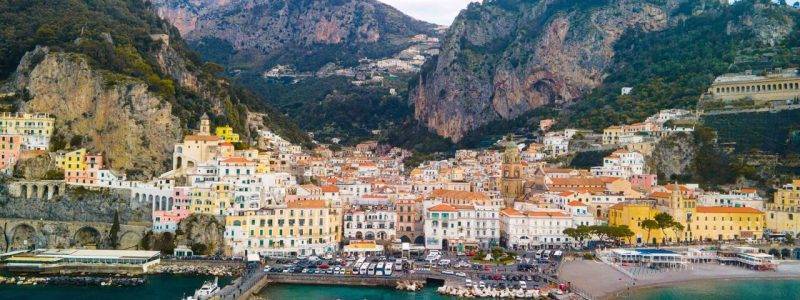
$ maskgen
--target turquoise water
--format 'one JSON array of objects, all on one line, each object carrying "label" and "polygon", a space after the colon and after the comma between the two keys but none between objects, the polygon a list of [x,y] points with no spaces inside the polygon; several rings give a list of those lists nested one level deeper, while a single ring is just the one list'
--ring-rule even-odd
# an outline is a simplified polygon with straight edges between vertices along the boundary
[{"label": "turquoise water", "polygon": [[437,293],[435,286],[428,286],[421,291],[415,292],[398,291],[391,288],[375,287],[336,286],[275,284],[267,286],[261,294],[264,298],[271,300],[296,299],[317,300],[360,300],[364,299],[375,300],[440,300],[445,299],[449,300],[457,298],[441,296]]},{"label": "turquoise water", "polygon": [[755,279],[753,280],[731,280],[709,281],[700,281],[692,283],[683,284],[679,286],[649,289],[640,290],[625,296],[621,297],[622,299],[645,300],[685,300],[692,299],[715,300],[758,299],[783,300],[794,299],[800,299],[800,279]]},{"label": "turquoise water", "polygon": [[[134,287],[109,287],[87,286],[52,286],[42,285],[32,286],[0,285],[0,299],[11,299],[20,300],[33,299],[40,300],[85,299],[89,300],[96,299],[130,300],[163,299],[176,300],[184,296],[192,295],[206,280],[212,280],[213,276],[191,276],[169,275],[149,275],[145,284]],[[230,279],[220,278],[219,282],[220,286],[229,283]]]}]

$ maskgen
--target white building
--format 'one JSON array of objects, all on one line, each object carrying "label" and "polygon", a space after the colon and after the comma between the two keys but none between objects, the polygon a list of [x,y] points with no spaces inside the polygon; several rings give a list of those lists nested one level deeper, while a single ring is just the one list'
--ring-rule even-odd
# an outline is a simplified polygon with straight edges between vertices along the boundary
[{"label": "white building", "polygon": [[475,249],[486,249],[499,244],[500,233],[499,210],[490,206],[460,205],[453,205],[444,203],[436,204],[436,201],[424,201],[423,205],[424,209],[424,225],[425,247],[429,249],[463,251]]},{"label": "white building", "polygon": [[569,150],[569,145],[570,137],[566,136],[563,132],[552,132],[546,134],[543,140],[544,148],[544,152],[550,157],[557,157],[562,156],[568,154]]},{"label": "white building", "polygon": [[617,150],[610,155],[604,158],[603,166],[595,167],[591,168],[592,175],[596,176],[611,177],[615,177],[627,179],[633,175],[640,175],[644,174],[645,162],[644,156],[640,153],[635,151]]},{"label": "white building", "polygon": [[346,211],[343,218],[344,228],[343,233],[345,238],[352,240],[378,240],[392,242],[396,237],[397,213],[390,208],[385,206],[377,207],[362,206]]},{"label": "white building", "polygon": [[744,189],[735,190],[724,194],[715,192],[711,192],[703,193],[698,196],[698,205],[709,206],[742,207],[748,207],[764,211],[764,199],[758,195],[757,190],[755,189],[744,188]]},{"label": "white building", "polygon": [[507,208],[500,211],[501,227],[503,240],[508,248],[513,249],[532,249],[559,248],[572,241],[569,237],[563,233],[565,229],[575,227],[573,218],[569,213],[558,210],[519,211],[513,208]]}]

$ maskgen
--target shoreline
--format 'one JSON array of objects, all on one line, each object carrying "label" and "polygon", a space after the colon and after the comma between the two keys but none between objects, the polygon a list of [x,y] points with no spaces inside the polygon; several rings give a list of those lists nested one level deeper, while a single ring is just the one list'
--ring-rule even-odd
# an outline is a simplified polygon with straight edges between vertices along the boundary
[{"label": "shoreline", "polygon": [[782,280],[800,279],[800,264],[796,261],[787,261],[779,266],[778,271],[754,271],[728,265],[712,264],[693,264],[687,269],[677,269],[660,272],[639,274],[636,278],[632,278],[617,269],[602,262],[592,260],[588,261],[582,260],[578,261],[571,261],[563,265],[559,272],[559,278],[570,282],[575,288],[584,292],[591,298],[600,299],[616,299],[623,298],[627,294],[632,294],[641,290],[672,287],[693,283],[708,281],[778,279]]},{"label": "shoreline", "polygon": [[775,280],[800,280],[800,275],[781,274],[774,276],[761,276],[749,277],[741,276],[719,277],[713,277],[694,279],[684,279],[673,281],[650,283],[623,288],[618,289],[611,293],[601,296],[596,299],[605,300],[610,300],[630,296],[634,294],[649,290],[655,290],[665,288],[677,287],[685,284],[692,283],[692,284],[699,283],[719,282],[730,281],[766,280],[772,279]]}]

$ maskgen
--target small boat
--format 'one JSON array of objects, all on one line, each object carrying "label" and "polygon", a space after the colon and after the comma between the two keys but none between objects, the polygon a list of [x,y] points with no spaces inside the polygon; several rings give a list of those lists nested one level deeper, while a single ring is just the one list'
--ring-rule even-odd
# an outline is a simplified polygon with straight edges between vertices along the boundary
[{"label": "small boat", "polygon": [[207,299],[209,298],[220,290],[218,283],[218,279],[219,278],[215,277],[214,281],[208,281],[203,284],[200,288],[196,290],[193,296],[186,297],[185,300],[194,300]]}]

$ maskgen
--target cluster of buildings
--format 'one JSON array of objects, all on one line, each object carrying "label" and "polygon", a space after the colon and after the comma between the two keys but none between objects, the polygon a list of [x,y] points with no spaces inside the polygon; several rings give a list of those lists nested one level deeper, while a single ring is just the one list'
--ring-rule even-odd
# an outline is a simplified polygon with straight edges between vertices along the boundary
[{"label": "cluster of buildings", "polygon": [[263,73],[264,78],[292,78],[340,76],[351,78],[351,84],[358,85],[379,84],[387,77],[396,74],[411,74],[419,72],[426,60],[440,53],[440,42],[439,38],[421,34],[410,36],[407,40],[408,47],[393,56],[380,59],[361,58],[357,65],[352,67],[340,67],[333,63],[328,64],[315,72],[298,72],[292,66],[278,65]]},{"label": "cluster of buildings", "polygon": [[[267,130],[260,130],[253,141],[243,141],[232,128],[225,126],[212,127],[208,117],[203,115],[197,130],[175,145],[170,170],[146,182],[125,180],[106,167],[103,154],[92,154],[83,149],[50,153],[64,171],[66,184],[129,191],[132,202],[152,206],[152,230],[156,232],[174,232],[182,220],[193,214],[211,215],[225,224],[224,247],[226,255],[243,256],[254,253],[272,257],[289,257],[329,253],[347,249],[354,253],[378,253],[386,249],[405,247],[456,251],[464,253],[499,246],[515,249],[557,248],[578,243],[564,231],[579,226],[609,225],[629,227],[634,233],[627,241],[632,244],[757,239],[767,236],[800,233],[800,220],[794,215],[800,208],[800,180],[789,184],[776,193],[774,202],[768,204],[756,189],[741,188],[725,192],[705,191],[694,184],[661,184],[645,162],[650,152],[629,146],[629,134],[659,138],[670,131],[666,123],[689,115],[687,111],[665,110],[639,124],[620,126],[622,133],[603,132],[604,146],[614,149],[599,165],[584,169],[567,168],[546,162],[550,155],[543,147],[573,153],[569,146],[563,149],[555,143],[520,145],[508,140],[501,150],[458,150],[452,158],[425,162],[408,171],[402,162],[412,153],[370,141],[335,151],[323,145],[307,151]],[[668,213],[680,225],[656,230],[642,226],[642,222],[662,213]],[[568,129],[542,137],[577,139],[591,133]]]},{"label": "cluster of buildings", "polygon": [[16,113],[8,113],[4,112],[0,114],[0,172],[7,175],[13,171],[13,167],[20,158],[31,152],[40,151],[46,151],[49,147],[51,137],[53,133],[55,119],[48,115],[44,114]]}]

